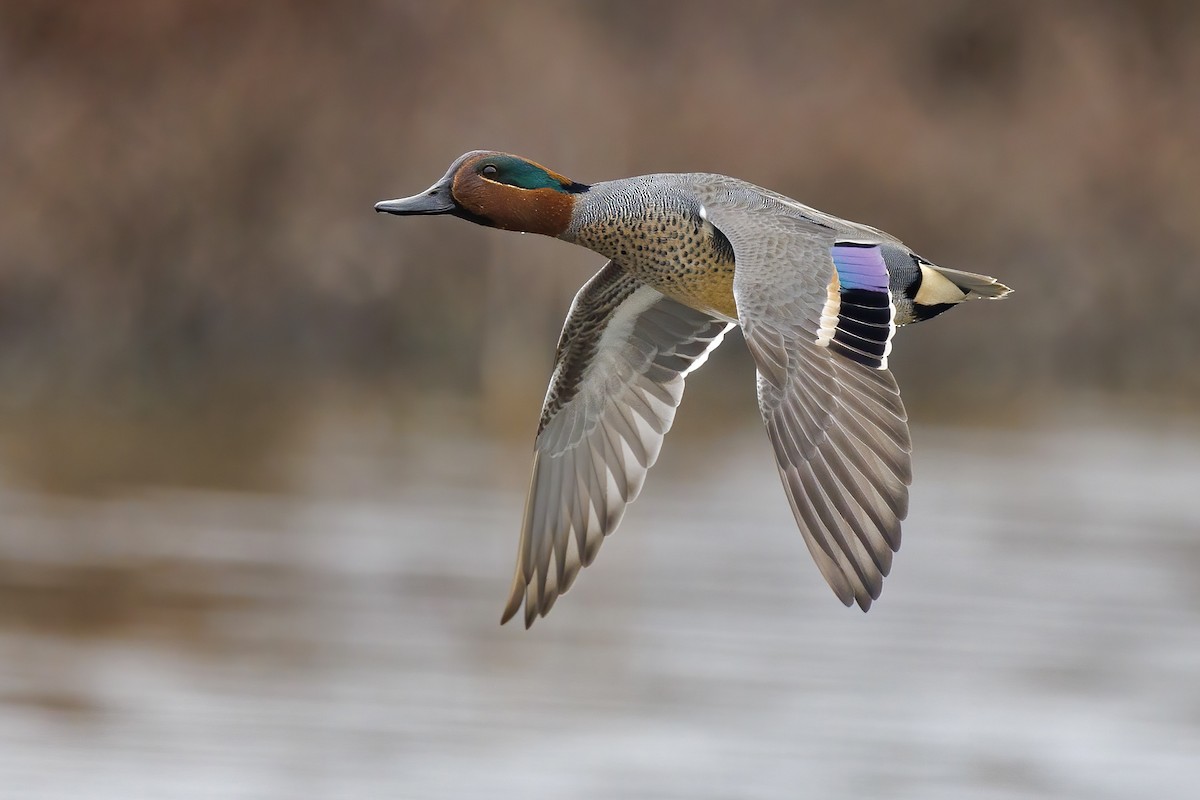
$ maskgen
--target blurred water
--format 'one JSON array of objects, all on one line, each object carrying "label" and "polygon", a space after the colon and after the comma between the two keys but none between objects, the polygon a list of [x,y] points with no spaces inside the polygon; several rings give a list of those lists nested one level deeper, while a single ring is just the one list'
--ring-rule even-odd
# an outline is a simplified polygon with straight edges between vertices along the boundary
[{"label": "blurred water", "polygon": [[916,431],[917,472],[905,542],[882,599],[868,615],[842,608],[822,583],[790,521],[764,438],[756,433],[703,443],[674,442],[620,531],[552,614],[529,631],[497,625],[514,553],[528,452],[496,444],[327,434],[287,465],[292,489],[270,493],[143,490],[72,499],[6,488],[0,498],[0,798],[550,798],[1072,798],[1193,797],[1200,770],[1200,437],[1194,432],[1079,424],[1033,432]]}]

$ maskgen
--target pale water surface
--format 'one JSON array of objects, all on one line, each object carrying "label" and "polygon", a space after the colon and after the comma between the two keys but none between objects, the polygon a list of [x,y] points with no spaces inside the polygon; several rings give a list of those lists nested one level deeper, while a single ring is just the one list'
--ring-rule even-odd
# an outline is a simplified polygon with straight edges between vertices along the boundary
[{"label": "pale water surface", "polygon": [[923,798],[1193,798],[1200,781],[1200,439],[1194,431],[1083,424],[1015,433],[917,429],[917,472],[905,542],[881,600],[868,615],[841,607],[821,581],[791,521],[761,433],[702,443],[674,442],[619,531],[552,614],[529,631],[496,625],[512,566],[528,454],[507,446],[330,431],[285,466],[292,488],[274,493],[138,490],[88,498],[52,497],[9,486],[0,496],[0,798]]}]

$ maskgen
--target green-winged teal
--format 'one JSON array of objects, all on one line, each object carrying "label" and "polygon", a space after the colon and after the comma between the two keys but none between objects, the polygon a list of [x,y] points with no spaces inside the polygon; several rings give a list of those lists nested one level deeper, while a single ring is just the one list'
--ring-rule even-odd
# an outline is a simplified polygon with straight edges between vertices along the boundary
[{"label": "green-winged teal", "polygon": [[747,182],[716,174],[658,174],[591,184],[577,183],[522,157],[477,150],[457,158],[443,178],[420,195],[377,203],[375,210],[400,215],[451,214],[482,225],[558,237],[598,252],[610,260],[577,294],[565,322],[540,420],[513,587],[501,622],[507,622],[524,602],[527,627],[566,591],[637,496],[681,401],[685,375],[700,366],[732,326],[739,323],[757,368],[759,404],[793,514],[821,572],[841,602],[868,609],[888,574],[909,500],[910,442],[906,413],[887,362],[895,327],[928,319],[967,299],[1004,297],[1010,290],[990,277],[938,267],[913,253],[897,239],[874,228],[834,217]]}]

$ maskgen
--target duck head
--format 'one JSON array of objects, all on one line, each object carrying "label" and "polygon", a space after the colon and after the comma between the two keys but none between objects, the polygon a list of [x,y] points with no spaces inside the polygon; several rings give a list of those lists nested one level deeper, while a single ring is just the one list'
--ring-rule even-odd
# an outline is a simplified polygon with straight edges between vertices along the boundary
[{"label": "duck head", "polygon": [[472,151],[459,157],[440,180],[424,192],[410,197],[380,202],[375,205],[375,211],[401,215],[452,215],[483,225],[502,229],[558,236],[567,231],[578,195],[588,190],[589,186],[575,182],[530,160],[506,153],[490,151]]}]

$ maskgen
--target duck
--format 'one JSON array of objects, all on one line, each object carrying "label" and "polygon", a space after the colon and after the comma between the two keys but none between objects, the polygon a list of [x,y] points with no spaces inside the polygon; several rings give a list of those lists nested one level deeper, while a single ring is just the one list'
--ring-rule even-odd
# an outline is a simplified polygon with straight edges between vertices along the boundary
[{"label": "duck", "polygon": [[912,448],[905,407],[887,362],[897,328],[928,320],[967,300],[1004,298],[1011,290],[992,277],[937,266],[885,232],[817,210],[781,194],[729,176],[706,173],[662,173],[587,184],[574,181],[532,160],[504,152],[481,150],[460,155],[438,181],[420,194],[376,203],[376,211],[399,216],[448,215],[491,228],[550,236],[590,249],[608,261],[576,294],[563,325],[537,429],[514,577],[500,624],[507,623],[524,606],[525,628],[547,614],[618,526],[655,462],[682,398],[686,377],[702,365],[732,327],[739,326],[756,369],[758,405],[792,515],[822,576],[841,603],[869,610],[891,568],[908,508]]}]

